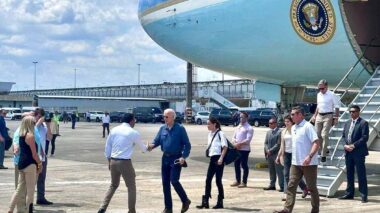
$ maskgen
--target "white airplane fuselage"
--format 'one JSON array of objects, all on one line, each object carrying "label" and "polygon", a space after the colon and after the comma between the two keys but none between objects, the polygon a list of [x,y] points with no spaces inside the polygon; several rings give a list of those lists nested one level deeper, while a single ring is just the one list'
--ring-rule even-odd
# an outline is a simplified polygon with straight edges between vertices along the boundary
[{"label": "white airplane fuselage", "polygon": [[165,49],[180,58],[202,67],[241,77],[253,78],[264,81],[285,85],[315,84],[320,79],[326,79],[333,84],[337,83],[360,57],[366,47],[369,46],[365,56],[355,68],[357,70],[365,70],[361,76],[362,80],[368,78],[374,67],[380,64],[380,52],[378,47],[380,35],[380,1],[372,0],[364,1],[326,0],[182,0],[139,0],[139,16],[142,26],[152,39]]}]

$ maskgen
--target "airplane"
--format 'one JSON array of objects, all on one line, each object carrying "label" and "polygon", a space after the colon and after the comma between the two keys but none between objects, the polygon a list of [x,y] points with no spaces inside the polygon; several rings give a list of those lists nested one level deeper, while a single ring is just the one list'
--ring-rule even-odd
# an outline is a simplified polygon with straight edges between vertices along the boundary
[{"label": "airplane", "polygon": [[365,82],[380,63],[380,1],[376,0],[230,0],[140,0],[138,9],[140,22],[147,34],[157,43],[169,52],[182,59],[201,67],[240,77],[252,78],[280,85],[315,85],[321,79],[327,79],[330,84],[336,85],[353,65],[358,62],[354,68],[355,72],[364,71],[360,78]]}]

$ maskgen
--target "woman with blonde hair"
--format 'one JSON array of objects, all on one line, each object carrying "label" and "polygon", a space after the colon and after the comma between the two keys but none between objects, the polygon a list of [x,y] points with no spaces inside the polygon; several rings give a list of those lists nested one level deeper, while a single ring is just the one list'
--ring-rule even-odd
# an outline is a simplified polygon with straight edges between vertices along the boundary
[{"label": "woman with blonde hair", "polygon": [[19,148],[20,156],[18,164],[19,174],[19,182],[16,190],[12,197],[12,198],[8,213],[12,213],[18,201],[26,191],[26,202],[27,212],[29,213],[33,212],[33,203],[36,180],[37,176],[42,170],[42,163],[38,156],[37,149],[37,145],[35,141],[34,135],[35,119],[33,116],[25,116],[22,120],[21,125],[19,131]]},{"label": "woman with blonde hair", "polygon": [[[281,145],[280,150],[275,162],[278,164],[282,164],[284,166],[284,170],[283,170],[285,182],[284,185],[284,192],[286,195],[286,191],[289,180],[290,174],[290,170],[292,158],[292,139],[291,128],[294,124],[292,119],[290,115],[286,115],[284,119],[285,125],[286,126],[283,130],[281,134]],[[303,191],[302,198],[306,197],[308,193],[307,187],[304,181],[301,179],[299,186]],[[287,199],[283,198],[282,200],[284,201]]]}]

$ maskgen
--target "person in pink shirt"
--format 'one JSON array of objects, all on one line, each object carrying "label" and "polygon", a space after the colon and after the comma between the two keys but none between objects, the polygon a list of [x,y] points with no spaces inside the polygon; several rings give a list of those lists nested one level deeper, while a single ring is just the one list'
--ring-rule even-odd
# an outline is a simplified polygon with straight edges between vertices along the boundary
[{"label": "person in pink shirt", "polygon": [[[232,140],[232,142],[237,150],[239,150],[241,157],[234,162],[235,172],[236,181],[230,186],[235,187],[243,188],[247,186],[247,182],[249,171],[248,162],[248,158],[250,151],[250,145],[253,135],[254,130],[248,123],[248,112],[240,112],[240,122],[238,126],[235,130]],[[243,168],[243,177],[241,180],[241,168]]]}]

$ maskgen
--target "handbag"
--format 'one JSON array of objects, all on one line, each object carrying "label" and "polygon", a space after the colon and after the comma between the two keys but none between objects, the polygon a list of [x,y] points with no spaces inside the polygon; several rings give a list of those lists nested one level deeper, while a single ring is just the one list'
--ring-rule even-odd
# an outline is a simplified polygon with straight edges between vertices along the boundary
[{"label": "handbag", "polygon": [[5,142],[5,149],[7,152],[12,145],[13,139],[11,137],[7,137],[4,142]]},{"label": "handbag", "polygon": [[[227,165],[235,161],[241,157],[241,155],[240,153],[227,138],[226,139],[228,146],[227,151],[224,157],[223,161],[225,165]],[[220,139],[220,136],[219,137]]]},{"label": "handbag", "polygon": [[[209,154],[209,150],[212,144],[215,137],[218,133],[220,130],[219,128],[216,133],[214,135],[208,147],[205,152],[206,157],[210,157]],[[220,139],[220,136],[219,137]]]}]

